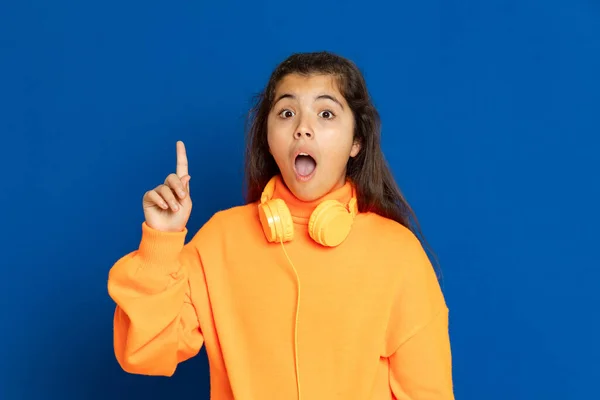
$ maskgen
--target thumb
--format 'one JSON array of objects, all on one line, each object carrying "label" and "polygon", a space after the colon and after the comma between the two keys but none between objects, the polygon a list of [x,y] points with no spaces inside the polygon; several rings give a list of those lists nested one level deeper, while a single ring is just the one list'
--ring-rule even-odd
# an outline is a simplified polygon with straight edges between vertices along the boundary
[{"label": "thumb", "polygon": [[190,192],[190,185],[189,183],[191,179],[191,177],[192,176],[188,175],[184,178],[184,182],[183,182],[185,189],[189,195]]}]

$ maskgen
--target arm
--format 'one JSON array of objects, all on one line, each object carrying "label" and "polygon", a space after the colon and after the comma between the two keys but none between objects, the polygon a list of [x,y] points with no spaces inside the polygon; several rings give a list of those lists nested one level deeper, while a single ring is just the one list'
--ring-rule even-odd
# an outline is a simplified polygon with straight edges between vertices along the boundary
[{"label": "arm", "polygon": [[444,309],[438,312],[430,322],[421,328],[412,336],[400,345],[389,358],[390,366],[390,386],[395,398],[399,400],[454,400],[452,379],[451,352],[448,331],[448,311]]},{"label": "arm", "polygon": [[197,354],[203,344],[203,339],[194,305],[191,300],[194,290],[200,289],[203,284],[200,258],[195,248],[190,244],[183,246],[187,230],[180,232],[164,232],[152,229],[144,222],[142,228],[142,237],[139,249],[119,259],[110,270],[108,282],[108,291],[110,296],[116,303],[114,318],[114,345],[115,355],[121,367],[128,372],[138,374],[172,376],[179,363]]},{"label": "arm", "polygon": [[448,310],[436,276],[427,256],[419,243],[413,242],[407,244],[403,257],[401,278],[395,295],[388,329],[387,352],[390,369],[390,389],[397,400],[453,400],[452,362],[448,326]]}]

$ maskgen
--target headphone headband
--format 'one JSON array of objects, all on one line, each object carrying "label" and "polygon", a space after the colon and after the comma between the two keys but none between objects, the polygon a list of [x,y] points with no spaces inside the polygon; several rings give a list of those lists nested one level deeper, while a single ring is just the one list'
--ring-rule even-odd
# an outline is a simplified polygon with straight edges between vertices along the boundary
[{"label": "headphone headband", "polygon": [[270,179],[263,190],[262,195],[261,193],[260,203],[263,204],[272,199],[274,193],[276,178],[277,180],[277,176],[275,176],[271,178]]},{"label": "headphone headband", "polygon": [[[269,179],[269,180],[262,192],[260,200],[260,204],[264,204],[272,199],[275,191],[275,185],[279,175],[276,175]],[[354,218],[358,213],[357,194],[355,186],[352,182],[351,184],[351,197],[349,201],[345,205],[346,209],[351,213]]]}]

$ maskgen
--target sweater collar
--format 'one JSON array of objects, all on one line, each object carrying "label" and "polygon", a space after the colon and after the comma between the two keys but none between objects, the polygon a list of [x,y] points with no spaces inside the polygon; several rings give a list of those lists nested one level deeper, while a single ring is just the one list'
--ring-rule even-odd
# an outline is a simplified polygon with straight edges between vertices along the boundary
[{"label": "sweater collar", "polygon": [[337,200],[346,206],[352,198],[353,192],[353,185],[348,179],[343,186],[330,192],[318,199],[309,202],[300,200],[291,192],[282,179],[281,175],[278,175],[273,178],[273,193],[272,198],[278,198],[284,200],[295,222],[302,223],[307,223],[314,209],[321,203],[326,200]]}]

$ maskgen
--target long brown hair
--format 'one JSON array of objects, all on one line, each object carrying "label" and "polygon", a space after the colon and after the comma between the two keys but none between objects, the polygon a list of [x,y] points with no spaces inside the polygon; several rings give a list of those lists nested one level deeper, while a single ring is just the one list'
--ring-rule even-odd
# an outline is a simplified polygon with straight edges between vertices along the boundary
[{"label": "long brown hair", "polygon": [[320,74],[332,75],[336,78],[339,89],[353,113],[355,121],[355,139],[360,143],[361,148],[357,156],[349,159],[346,174],[356,186],[358,207],[361,212],[372,212],[396,221],[411,230],[419,239],[424,240],[416,215],[401,192],[396,182],[380,147],[381,128],[380,117],[370,98],[364,78],[357,66],[348,59],[329,52],[294,53],[276,67],[263,91],[256,96],[254,105],[250,111],[247,138],[245,169],[246,201],[250,203],[258,201],[265,186],[271,177],[281,172],[269,151],[267,139],[267,120],[273,104],[276,86],[287,74],[299,74],[303,75]]}]

